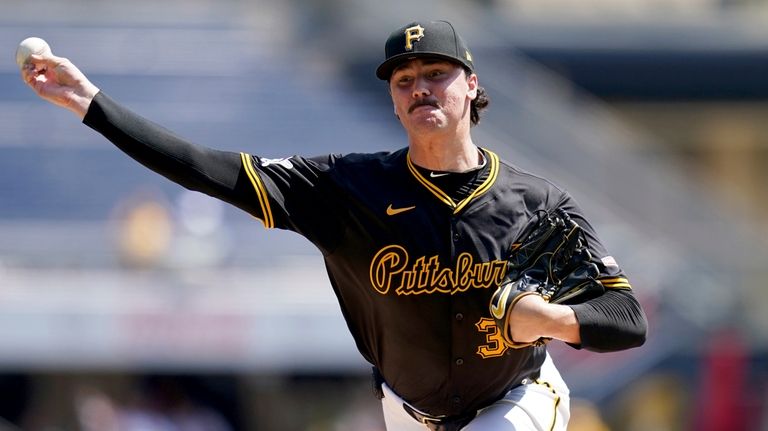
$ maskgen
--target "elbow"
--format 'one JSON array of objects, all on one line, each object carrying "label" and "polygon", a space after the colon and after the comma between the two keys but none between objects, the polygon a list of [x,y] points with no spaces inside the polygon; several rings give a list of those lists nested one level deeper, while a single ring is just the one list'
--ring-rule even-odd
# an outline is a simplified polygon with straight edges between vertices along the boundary
[{"label": "elbow", "polygon": [[647,339],[648,327],[648,321],[644,314],[641,313],[635,321],[633,325],[631,325],[624,330],[621,337],[622,341],[620,348],[616,350],[623,350],[640,347],[640,346],[644,345]]},{"label": "elbow", "polygon": [[635,317],[627,321],[632,323],[621,329],[621,332],[618,338],[622,341],[616,345],[617,350],[623,350],[640,347],[640,346],[644,345],[647,339],[648,327],[648,322],[646,317],[642,310],[638,306],[637,313],[633,316]]},{"label": "elbow", "polygon": [[642,346],[647,341],[648,325],[648,321],[646,315],[638,303],[634,315],[634,319],[632,319],[634,324],[629,327],[627,332],[628,348],[633,348]]},{"label": "elbow", "polygon": [[605,328],[593,328],[582,333],[582,339],[584,342],[582,347],[595,352],[615,352],[639,347],[645,344],[647,339],[648,323],[645,315],[641,313],[635,319],[631,320],[631,324],[626,324],[621,327]]},{"label": "elbow", "polygon": [[580,323],[581,348],[599,352],[610,352],[624,350],[639,347],[645,344],[648,331],[648,320],[641,306],[630,293],[619,291],[609,293],[594,301],[572,306]]},{"label": "elbow", "polygon": [[641,322],[640,322],[631,329],[627,335],[628,344],[627,348],[634,348],[642,346],[646,342],[648,329],[648,325],[647,321],[644,317]]}]

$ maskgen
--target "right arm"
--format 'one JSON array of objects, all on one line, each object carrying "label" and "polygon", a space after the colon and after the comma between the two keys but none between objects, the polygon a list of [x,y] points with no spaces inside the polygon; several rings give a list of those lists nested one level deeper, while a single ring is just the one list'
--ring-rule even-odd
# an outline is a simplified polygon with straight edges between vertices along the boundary
[{"label": "right arm", "polygon": [[22,70],[22,78],[41,98],[75,113],[87,125],[103,135],[124,152],[148,168],[189,189],[202,192],[230,203],[260,217],[262,212],[254,197],[254,187],[244,170],[240,154],[216,150],[193,144],[175,135],[169,131],[137,115],[113,101],[88,80],[86,76],[67,59],[50,55],[45,57],[32,56],[30,61]]},{"label": "right arm", "polygon": [[323,250],[333,249],[343,235],[346,213],[343,208],[335,203],[338,196],[332,183],[320,174],[329,169],[335,158],[330,156],[311,159],[295,157],[285,163],[271,163],[255,156],[212,149],[191,143],[115,102],[97,88],[68,59],[47,55],[46,57],[32,56],[32,62],[22,70],[23,79],[43,99],[74,112],[85,124],[103,135],[121,150],[146,167],[189,189],[202,192],[231,204],[262,220],[265,227],[288,229],[302,234]]}]

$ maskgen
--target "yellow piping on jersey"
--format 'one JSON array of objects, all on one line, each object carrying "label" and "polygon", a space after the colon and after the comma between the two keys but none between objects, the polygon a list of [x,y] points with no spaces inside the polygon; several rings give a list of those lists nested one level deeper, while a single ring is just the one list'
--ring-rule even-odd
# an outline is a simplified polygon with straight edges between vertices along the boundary
[{"label": "yellow piping on jersey", "polygon": [[491,151],[485,150],[490,160],[490,172],[488,178],[469,196],[460,202],[454,210],[454,214],[458,213],[467,203],[488,191],[495,181],[499,170],[499,160],[497,155]]},{"label": "yellow piping on jersey", "polygon": [[454,209],[456,205],[452,199],[445,193],[436,186],[423,177],[420,172],[416,169],[411,160],[409,151],[407,158],[407,164],[409,169],[416,179],[423,185],[432,193],[439,199]]},{"label": "yellow piping on jersey", "polygon": [[252,164],[252,160],[251,156],[241,152],[241,160],[247,174],[255,190],[261,209],[263,215],[263,219],[258,217],[263,223],[265,228],[274,228],[274,221],[269,203],[266,189]]},{"label": "yellow piping on jersey", "polygon": [[487,192],[494,183],[498,175],[499,169],[499,159],[497,155],[489,150],[484,150],[485,154],[488,158],[490,162],[490,172],[488,178],[468,197],[457,203],[452,199],[442,190],[427,179],[417,170],[410,157],[410,151],[407,156],[407,165],[413,176],[433,194],[440,200],[445,203],[453,209],[453,213],[456,214],[460,211],[472,200]]},{"label": "yellow piping on jersey", "polygon": [[611,277],[609,278],[603,278],[599,279],[605,288],[610,289],[631,289],[631,286],[627,279],[623,277]]}]

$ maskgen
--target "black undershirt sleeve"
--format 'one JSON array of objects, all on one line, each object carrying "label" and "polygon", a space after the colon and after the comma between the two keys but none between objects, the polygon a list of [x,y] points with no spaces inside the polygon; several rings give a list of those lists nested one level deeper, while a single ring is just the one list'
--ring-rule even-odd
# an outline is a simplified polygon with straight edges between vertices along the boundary
[{"label": "black undershirt sleeve", "polygon": [[584,303],[569,306],[574,310],[580,326],[581,345],[571,345],[577,348],[583,348],[591,351],[602,352],[616,351],[640,346],[645,342],[647,327],[647,321],[644,313],[640,305],[632,293],[628,290],[615,289],[606,291],[604,295]]},{"label": "black undershirt sleeve", "polygon": [[259,210],[254,208],[253,189],[242,168],[241,156],[237,153],[216,150],[193,144],[181,138],[164,128],[143,118],[120,105],[100,91],[94,98],[82,123],[103,135],[125,153],[146,167],[191,190],[198,191],[223,200],[252,213]]}]

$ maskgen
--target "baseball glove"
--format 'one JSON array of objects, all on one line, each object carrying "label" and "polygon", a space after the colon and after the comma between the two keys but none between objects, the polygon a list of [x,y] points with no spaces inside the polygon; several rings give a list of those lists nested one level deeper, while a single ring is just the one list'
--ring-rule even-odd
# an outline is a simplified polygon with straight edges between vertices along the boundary
[{"label": "baseball glove", "polygon": [[580,303],[604,294],[604,287],[596,278],[599,272],[597,266],[591,262],[591,256],[588,250],[586,238],[581,228],[565,211],[559,209],[551,212],[541,211],[534,216],[513,245],[507,268],[506,276],[492,297],[489,307],[491,313],[507,345],[514,348],[542,345],[550,339],[543,338],[531,343],[518,343],[512,339],[509,329],[509,317],[516,303],[526,295],[536,294],[541,296],[550,303],[571,304]]}]

